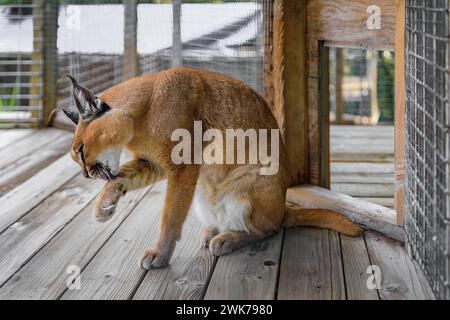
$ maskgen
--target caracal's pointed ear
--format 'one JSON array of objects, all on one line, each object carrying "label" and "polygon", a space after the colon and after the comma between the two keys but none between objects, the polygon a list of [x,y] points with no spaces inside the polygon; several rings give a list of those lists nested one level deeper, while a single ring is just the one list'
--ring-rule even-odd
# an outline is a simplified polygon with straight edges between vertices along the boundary
[{"label": "caracal's pointed ear", "polygon": [[75,79],[69,75],[65,75],[71,80],[72,86],[72,93],[80,116],[85,120],[89,121],[98,118],[106,112],[110,110],[110,107],[96,96],[95,94],[85,87],[79,85]]},{"label": "caracal's pointed ear", "polygon": [[79,121],[79,112],[77,108],[72,106],[68,107],[61,108],[61,109],[66,116],[74,123],[77,125]]}]

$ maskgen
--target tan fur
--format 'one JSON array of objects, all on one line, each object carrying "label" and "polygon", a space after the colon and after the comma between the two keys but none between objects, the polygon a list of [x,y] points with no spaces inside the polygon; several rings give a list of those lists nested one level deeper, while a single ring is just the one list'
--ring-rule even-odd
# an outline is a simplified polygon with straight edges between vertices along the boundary
[{"label": "tan fur", "polygon": [[277,174],[270,176],[259,175],[259,165],[175,165],[170,158],[172,148],[178,143],[170,140],[173,130],[180,128],[188,129],[192,134],[194,120],[202,120],[204,130],[214,128],[223,131],[228,128],[237,129],[277,129],[277,124],[264,99],[242,82],[220,74],[189,68],[175,68],[132,79],[107,90],[99,97],[113,109],[95,121],[88,122],[80,120],[73,140],[72,157],[81,165],[77,151],[82,143],[85,148],[85,165],[87,169],[94,164],[99,154],[111,147],[126,147],[133,155],[135,159],[121,167],[119,177],[107,183],[97,201],[95,214],[102,220],[111,215],[119,198],[127,191],[143,187],[165,178],[169,181],[161,222],[161,232],[155,247],[147,250],[141,264],[145,269],[166,266],[175,247],[176,241],[180,238],[182,226],[195,194],[201,191],[201,195],[211,206],[230,205],[247,210],[242,218],[245,224],[244,230],[220,230],[215,226],[207,226],[204,237],[213,254],[219,255],[228,253],[246,244],[263,238],[275,232],[284,225],[308,225],[329,228],[350,235],[358,235],[362,230],[346,218],[330,211],[286,208],[285,201],[286,190],[289,185],[289,175],[285,152],[282,142],[280,148],[280,166]]}]

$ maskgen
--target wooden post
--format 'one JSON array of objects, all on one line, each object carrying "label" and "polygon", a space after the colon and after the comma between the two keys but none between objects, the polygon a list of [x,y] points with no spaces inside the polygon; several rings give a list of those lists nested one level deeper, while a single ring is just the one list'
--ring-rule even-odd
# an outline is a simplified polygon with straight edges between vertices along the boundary
[{"label": "wooden post", "polygon": [[136,76],[139,74],[139,65],[137,49],[137,10],[138,0],[128,0],[124,2],[124,53],[123,80],[127,80]]},{"label": "wooden post", "polygon": [[273,1],[263,1],[263,13],[264,35],[264,57],[263,62],[264,66],[264,73],[263,86],[264,96],[269,105],[273,108],[274,103],[273,80]]},{"label": "wooden post", "polygon": [[395,189],[395,199],[397,214],[397,223],[402,226],[404,223],[405,214],[404,209],[404,191],[405,169],[405,138],[405,118],[406,101],[405,80],[405,0],[396,0],[396,29],[395,62],[395,132],[396,130],[395,139],[396,139],[395,154],[396,161],[395,166],[396,170]]},{"label": "wooden post", "polygon": [[173,19],[172,42],[172,66],[174,67],[182,65],[182,50],[181,27],[181,18],[182,0],[172,0],[173,15]]},{"label": "wooden post", "polygon": [[292,185],[305,183],[307,178],[307,124],[306,120],[307,100],[306,79],[307,75],[306,64],[306,14],[307,0],[275,0],[274,5],[273,38],[273,76],[274,98],[273,112],[277,120],[286,147],[290,169]]},{"label": "wooden post", "polygon": [[31,71],[39,74],[30,78],[31,83],[39,83],[39,87],[30,89],[31,94],[41,95],[41,99],[31,99],[31,105],[38,105],[42,106],[42,114],[39,114],[39,110],[33,111],[33,116],[39,119],[38,126],[49,126],[49,116],[56,106],[56,94],[57,64],[57,34],[59,5],[57,0],[51,0],[47,1],[41,0],[33,0],[33,47],[32,60],[39,62],[31,66]]},{"label": "wooden post", "polygon": [[336,48],[336,70],[335,93],[334,105],[335,117],[335,124],[342,124],[344,120],[344,112],[343,89],[344,65],[344,48]]}]

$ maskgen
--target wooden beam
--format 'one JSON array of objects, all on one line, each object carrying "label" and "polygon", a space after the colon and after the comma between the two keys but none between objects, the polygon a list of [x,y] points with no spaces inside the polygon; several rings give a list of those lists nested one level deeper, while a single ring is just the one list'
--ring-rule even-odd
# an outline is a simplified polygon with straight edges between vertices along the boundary
[{"label": "wooden beam", "polygon": [[273,108],[274,104],[273,72],[273,21],[274,17],[273,12],[273,1],[263,1],[263,10],[264,40],[264,57],[263,61],[264,73],[263,85],[264,89],[264,96],[268,104]]},{"label": "wooden beam", "polygon": [[42,87],[30,88],[30,94],[40,95],[41,99],[33,99],[30,105],[38,105],[42,106],[42,113],[39,113],[39,110],[33,111],[33,116],[39,119],[38,126],[49,126],[49,116],[56,106],[56,89],[57,67],[57,38],[58,19],[59,5],[57,0],[51,0],[47,1],[39,0],[35,0],[33,10],[33,47],[32,60],[42,62],[31,66],[31,71],[40,73],[39,75],[31,78],[31,83],[37,83],[42,84]]},{"label": "wooden beam", "polygon": [[139,74],[139,64],[137,50],[137,8],[138,0],[129,0],[124,2],[124,58],[123,56],[124,62],[124,72],[123,76],[124,80],[131,79]]},{"label": "wooden beam", "polygon": [[328,209],[341,214],[347,217],[356,223],[367,229],[372,230],[399,241],[404,242],[404,232],[402,228],[396,224],[396,212],[394,210],[364,201],[342,194],[330,191],[326,189],[310,185],[302,185],[287,189],[287,201],[302,207],[313,208],[319,208]]},{"label": "wooden beam", "polygon": [[307,174],[306,107],[306,16],[306,0],[295,1],[291,0],[275,0],[274,5],[273,38],[273,76],[274,98],[273,112],[277,120],[286,147],[291,173],[291,185],[305,183]]},{"label": "wooden beam", "polygon": [[182,0],[173,0],[172,3],[173,20],[172,37],[172,67],[182,66],[182,60],[183,48],[181,34],[181,24],[182,4]]},{"label": "wooden beam", "polygon": [[397,221],[398,225],[403,225],[405,216],[404,207],[404,191],[405,169],[405,163],[404,159],[405,155],[405,113],[406,103],[405,80],[405,0],[396,0],[396,37],[395,60],[395,132],[395,142],[396,140],[395,156],[396,160],[395,164],[396,168],[395,189],[395,198],[397,213]]}]

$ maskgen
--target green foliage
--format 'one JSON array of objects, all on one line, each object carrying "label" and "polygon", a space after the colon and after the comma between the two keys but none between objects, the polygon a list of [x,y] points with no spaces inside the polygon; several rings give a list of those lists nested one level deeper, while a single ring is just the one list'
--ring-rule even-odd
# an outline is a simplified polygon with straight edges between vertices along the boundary
[{"label": "green foliage", "polygon": [[378,67],[377,65],[378,78],[377,89],[378,103],[380,111],[380,122],[394,122],[394,109],[395,101],[394,84],[395,74],[394,53],[387,51],[379,51],[378,54]]}]

